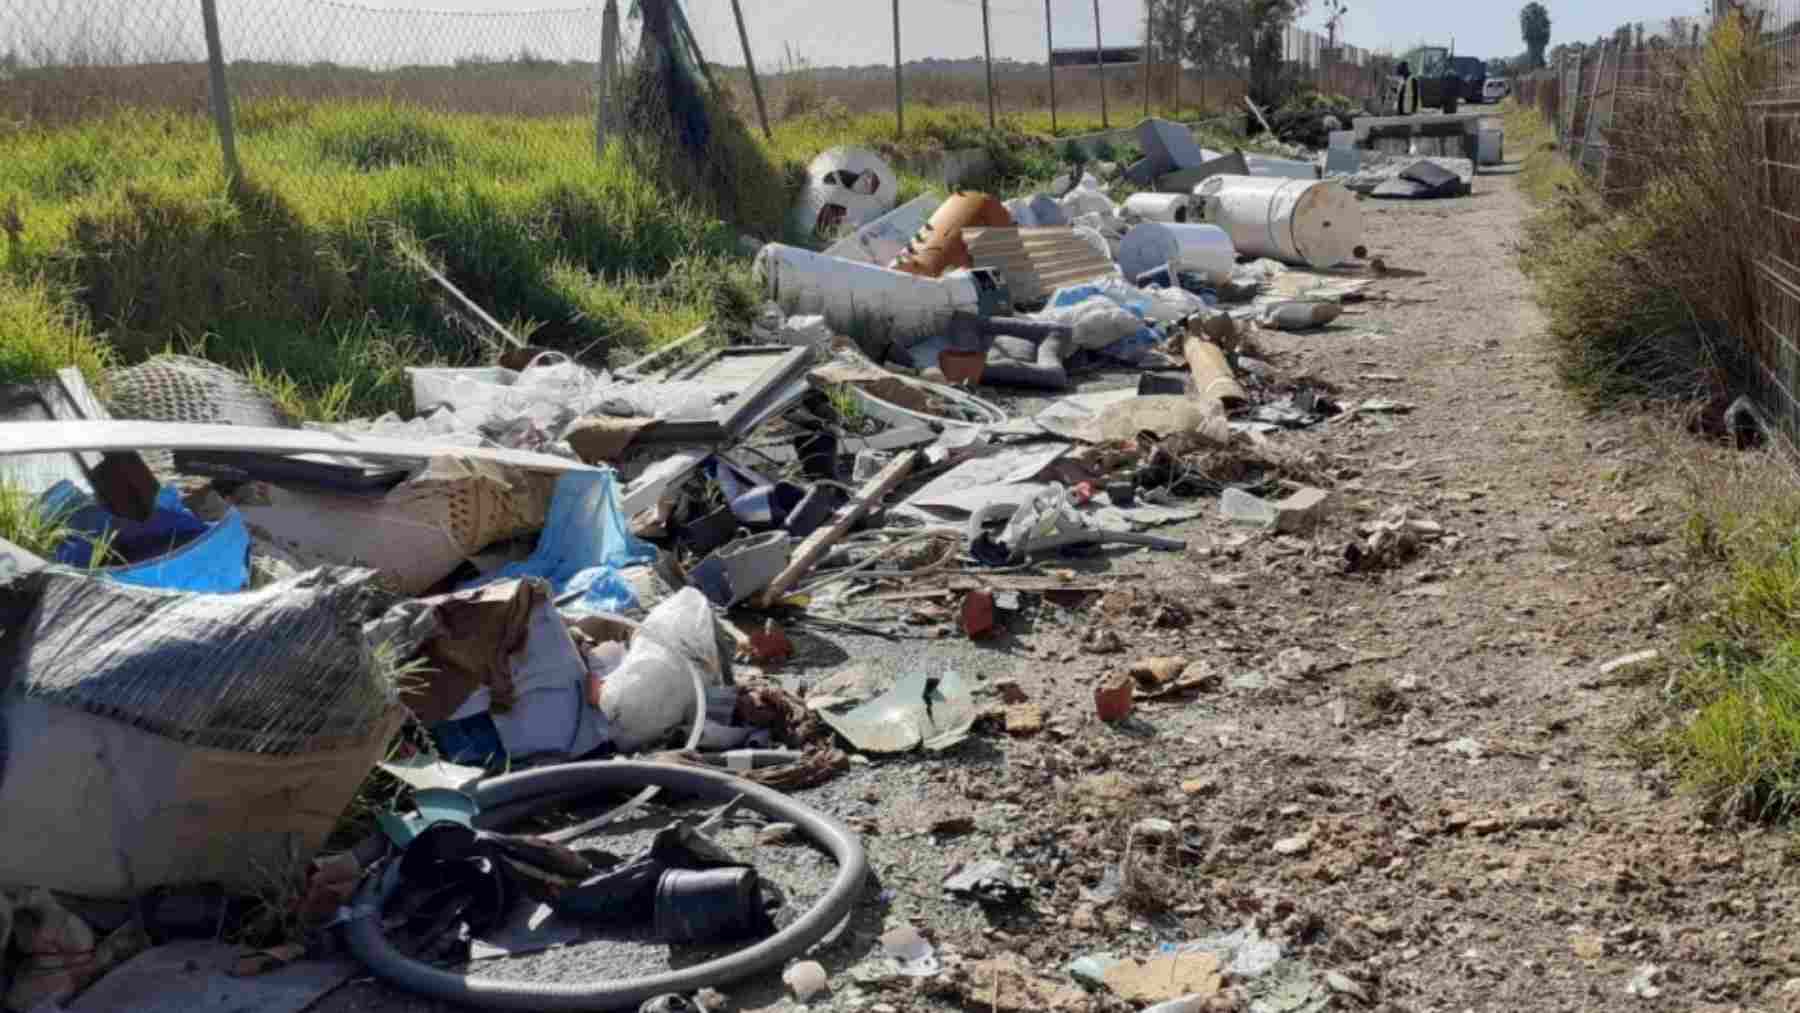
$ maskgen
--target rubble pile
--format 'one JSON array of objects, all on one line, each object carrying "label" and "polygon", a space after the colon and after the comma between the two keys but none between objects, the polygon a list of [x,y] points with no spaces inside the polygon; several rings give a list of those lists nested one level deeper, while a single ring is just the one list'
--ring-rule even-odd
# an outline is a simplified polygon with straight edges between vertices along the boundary
[{"label": "rubble pile", "polygon": [[[856,832],[780,794],[828,781],[873,756],[952,751],[976,734],[1038,735],[1046,709],[1022,696],[986,708],[967,680],[924,657],[893,685],[788,686],[774,672],[833,630],[897,639],[913,626],[990,642],[1035,600],[1082,588],[1050,564],[1111,549],[1181,553],[1189,543],[1151,530],[1218,514],[1252,538],[1309,539],[1335,508],[1330,467],[1283,445],[1282,434],[1397,410],[1282,371],[1259,351],[1259,332],[1328,333],[1383,272],[1363,247],[1357,191],[1434,197],[1465,182],[1433,162],[1409,163],[1370,185],[1379,157],[1340,175],[1317,162],[1202,150],[1185,127],[1153,119],[1138,127],[1144,159],[1122,170],[1134,196],[1088,172],[1010,201],[985,193],[927,194],[898,207],[893,169],[875,153],[848,147],[820,155],[793,219],[824,251],[770,243],[755,258],[768,299],[746,344],[720,345],[703,329],[615,370],[520,347],[492,367],[412,370],[413,415],[298,427],[229,371],[171,355],[117,373],[108,405],[71,372],[5,400],[0,478],[30,493],[65,529],[46,559],[0,542],[0,651],[9,671],[0,801],[12,815],[0,833],[0,885],[34,888],[14,902],[48,909],[50,891],[123,902],[203,883],[260,895],[269,869],[310,862],[293,904],[308,939],[349,920],[353,951],[380,976],[429,991],[454,989],[424,963],[468,961],[526,909],[559,919],[567,938],[626,925],[678,943],[765,940],[759,951],[797,954],[841,918],[862,887]],[[1142,1004],[1216,995],[1263,958],[1259,939],[1234,937],[1140,960],[1112,956],[1068,977],[995,961],[940,966],[917,933],[889,946],[900,971],[1000,1008],[1077,1008],[1086,985]],[[706,827],[677,822],[631,859],[570,845],[667,787],[760,811],[831,851],[854,882],[800,918]],[[1214,673],[1155,656],[1094,687],[1095,717],[1129,723],[1135,705],[1214,685]],[[405,723],[401,753],[380,766],[411,791],[355,849],[322,854],[332,825]],[[1444,535],[1435,524],[1400,512],[1363,525],[1340,564],[1353,572],[1398,565]],[[137,950],[70,931],[81,969],[45,984],[34,967],[51,944],[29,940],[21,981],[32,1001],[72,992]],[[635,800],[555,834],[517,834],[511,823],[584,792],[590,775]],[[1019,904],[1032,888],[1000,864],[965,868],[945,889],[985,905]],[[793,964],[785,979],[801,1000],[831,988],[818,965]],[[1141,856],[1175,854],[1172,824],[1133,838]],[[719,984],[753,971],[724,958],[688,969]],[[1097,655],[1124,650],[1114,631],[1096,629],[1081,648]],[[1146,623],[1186,625],[1186,607],[1166,602]],[[280,972],[299,952],[261,953],[258,969]],[[1126,865],[1130,884],[1158,882],[1150,865]],[[1319,1002],[1331,990],[1280,980]]]}]

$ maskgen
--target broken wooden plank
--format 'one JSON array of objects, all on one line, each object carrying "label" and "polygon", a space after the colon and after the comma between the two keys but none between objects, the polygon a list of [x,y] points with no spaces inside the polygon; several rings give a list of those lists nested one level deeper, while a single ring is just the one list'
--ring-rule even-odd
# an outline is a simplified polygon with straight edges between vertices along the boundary
[{"label": "broken wooden plank", "polygon": [[[81,465],[93,489],[96,501],[113,515],[138,522],[148,521],[154,512],[159,483],[141,456],[133,451],[114,451],[97,454],[75,454],[76,459]],[[110,420],[110,412],[93,394],[80,371],[72,366],[58,370],[57,381],[74,419]]]},{"label": "broken wooden plank", "polygon": [[829,548],[845,537],[864,516],[910,474],[920,457],[920,451],[909,450],[899,456],[865,484],[854,499],[842,510],[833,524],[814,532],[801,545],[788,565],[762,594],[758,600],[763,607],[770,607],[782,597],[786,590],[813,569]]}]

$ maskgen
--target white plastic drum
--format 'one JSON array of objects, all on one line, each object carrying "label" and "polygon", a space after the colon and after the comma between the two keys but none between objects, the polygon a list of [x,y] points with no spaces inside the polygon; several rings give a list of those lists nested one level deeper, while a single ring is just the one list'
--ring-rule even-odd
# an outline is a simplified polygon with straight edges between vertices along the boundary
[{"label": "white plastic drum", "polygon": [[1187,194],[1150,193],[1137,193],[1127,199],[1123,207],[1123,215],[1142,221],[1184,224],[1198,221],[1198,208],[1195,199]]},{"label": "white plastic drum", "polygon": [[757,254],[754,269],[769,295],[787,314],[821,314],[835,332],[849,336],[868,346],[895,342],[905,346],[926,337],[946,333],[954,311],[976,312],[980,305],[975,280],[966,272],[951,273],[943,278],[921,277],[869,264],[846,260],[782,244],[768,244]]},{"label": "white plastic drum", "polygon": [[1210,225],[1146,222],[1130,228],[1120,246],[1118,260],[1128,279],[1134,280],[1142,274],[1168,263],[1176,269],[1200,274],[1216,284],[1228,280],[1235,265],[1237,253],[1231,236],[1223,229]]},{"label": "white plastic drum", "polygon": [[1250,176],[1220,175],[1199,183],[1194,193],[1203,200],[1206,220],[1225,229],[1239,253],[1325,269],[1351,258],[1363,239],[1364,220],[1354,195],[1339,183]]}]

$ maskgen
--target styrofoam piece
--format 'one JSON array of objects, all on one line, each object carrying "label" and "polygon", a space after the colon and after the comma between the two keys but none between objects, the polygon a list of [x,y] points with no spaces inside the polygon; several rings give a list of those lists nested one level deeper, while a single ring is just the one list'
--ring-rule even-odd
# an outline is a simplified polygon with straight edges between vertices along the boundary
[{"label": "styrofoam piece", "polygon": [[793,209],[793,225],[802,234],[833,235],[843,228],[855,229],[876,219],[894,209],[898,192],[898,175],[878,153],[866,148],[848,146],[829,149],[815,158],[808,168],[808,181]]},{"label": "styrofoam piece", "polygon": [[1144,192],[1132,195],[1125,203],[1123,209],[1124,214],[1145,221],[1185,224],[1198,220],[1198,209],[1192,195]]},{"label": "styrofoam piece", "polygon": [[789,314],[821,314],[833,330],[863,342],[907,344],[948,330],[951,316],[958,311],[973,313],[980,309],[976,284],[968,273],[954,273],[941,278],[923,277],[779,244],[768,244],[755,259],[755,269],[769,296]]},{"label": "styrofoam piece", "polygon": [[1502,164],[1503,159],[1503,129],[1481,129],[1478,135],[1476,162],[1480,165],[1486,166]]},{"label": "styrofoam piece", "polygon": [[1213,225],[1146,222],[1133,227],[1126,235],[1119,248],[1119,263],[1127,278],[1135,278],[1164,264],[1170,264],[1177,270],[1198,273],[1214,281],[1227,280],[1236,262],[1237,251],[1232,238],[1226,230]]},{"label": "styrofoam piece", "polygon": [[1363,238],[1364,222],[1354,194],[1335,182],[1248,176],[1216,176],[1202,183],[1195,192],[1205,201],[1205,219],[1225,229],[1239,253],[1325,269],[1350,258]]},{"label": "styrofoam piece", "polygon": [[860,228],[852,235],[839,240],[826,249],[825,253],[830,256],[885,266],[897,257],[943,202],[943,197],[935,192],[927,192]]}]

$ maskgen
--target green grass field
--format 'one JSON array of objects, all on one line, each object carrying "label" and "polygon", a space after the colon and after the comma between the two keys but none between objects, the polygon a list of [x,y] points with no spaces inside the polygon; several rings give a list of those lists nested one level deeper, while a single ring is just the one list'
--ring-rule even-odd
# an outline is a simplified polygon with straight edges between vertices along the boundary
[{"label": "green grass field", "polygon": [[[982,111],[966,107],[909,109],[907,136],[896,138],[891,117],[823,112],[782,121],[773,140],[748,142],[721,198],[661,182],[615,145],[597,160],[588,119],[444,114],[386,103],[268,100],[239,107],[238,144],[248,185],[228,188],[209,121],[193,114],[142,111],[45,130],[0,132],[0,215],[8,232],[0,279],[0,382],[25,380],[73,363],[90,373],[166,349],[195,353],[252,373],[302,417],[325,418],[410,410],[404,366],[489,361],[495,339],[457,316],[402,251],[421,251],[482,306],[538,343],[599,359],[626,356],[710,322],[727,334],[745,326],[756,301],[740,236],[779,239],[806,160],[835,143],[868,143],[895,155],[986,144],[1001,157],[995,188],[1019,190],[1060,170],[1057,144],[1044,135],[1048,116],[1010,116],[991,134]],[[902,174],[903,199],[923,190],[925,181]]]}]

